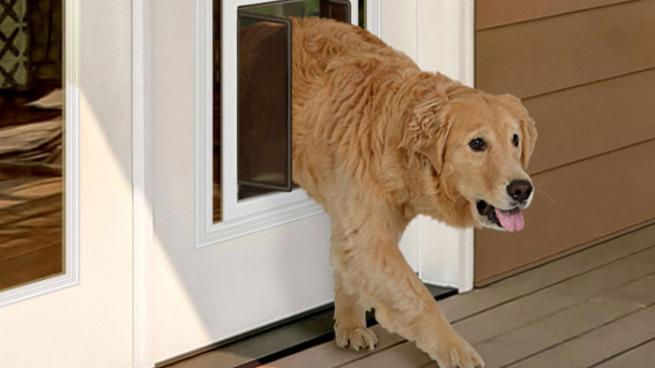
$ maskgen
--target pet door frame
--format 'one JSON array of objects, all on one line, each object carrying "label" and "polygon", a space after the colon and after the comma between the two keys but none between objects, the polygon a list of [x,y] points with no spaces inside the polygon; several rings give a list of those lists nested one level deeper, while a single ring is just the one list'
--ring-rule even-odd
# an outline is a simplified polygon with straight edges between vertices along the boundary
[{"label": "pet door frame", "polygon": [[[221,157],[222,161],[221,194],[223,210],[221,222],[213,223],[213,179],[212,170],[213,158],[212,154],[213,144],[213,87],[212,83],[213,61],[213,0],[196,0],[196,116],[195,121],[196,139],[195,176],[196,194],[195,215],[196,248],[204,247],[265,229],[323,213],[323,208],[307,196],[304,190],[297,188],[289,192],[275,192],[238,201],[237,160],[237,139],[238,21],[238,13],[239,7],[272,2],[257,0],[222,0],[221,45],[221,70],[222,136]],[[374,31],[379,29],[375,18],[379,1],[370,1],[367,7],[368,29]],[[352,24],[358,24],[358,1],[350,0],[350,15]]]}]

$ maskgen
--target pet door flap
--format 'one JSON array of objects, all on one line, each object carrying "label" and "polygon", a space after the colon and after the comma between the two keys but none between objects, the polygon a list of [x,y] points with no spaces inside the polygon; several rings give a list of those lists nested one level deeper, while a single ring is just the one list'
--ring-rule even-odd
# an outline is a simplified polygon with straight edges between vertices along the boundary
[{"label": "pet door flap", "polygon": [[293,187],[292,181],[291,154],[291,25],[290,19],[251,13],[239,10],[238,54],[238,169],[239,199],[245,198],[272,190],[283,191],[291,191]]},{"label": "pet door flap", "polygon": [[349,23],[351,15],[350,0],[292,0],[241,6],[238,11],[238,110],[237,124],[238,146],[237,152],[239,193],[237,198],[242,199],[274,191],[291,191],[294,187],[292,179],[292,161],[291,86],[292,82],[291,59],[291,47],[292,26],[289,17],[319,16]]}]

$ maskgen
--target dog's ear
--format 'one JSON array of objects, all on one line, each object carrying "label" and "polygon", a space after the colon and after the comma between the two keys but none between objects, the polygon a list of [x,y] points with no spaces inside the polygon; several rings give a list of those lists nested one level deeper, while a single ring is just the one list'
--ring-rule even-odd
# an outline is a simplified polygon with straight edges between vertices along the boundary
[{"label": "dog's ear", "polygon": [[435,169],[437,173],[441,173],[443,167],[446,142],[451,126],[447,111],[447,105],[448,101],[446,96],[440,95],[423,101],[416,105],[413,112],[412,117],[406,137],[410,140],[407,145],[415,152],[428,159]]},{"label": "dog's ear", "polygon": [[526,111],[523,118],[521,120],[521,128],[523,136],[522,155],[522,163],[523,167],[527,169],[530,159],[534,151],[535,146],[538,134],[537,131],[535,121],[530,117]]},{"label": "dog's ear", "polygon": [[510,94],[503,95],[509,103],[513,111],[515,111],[520,121],[522,140],[521,162],[523,167],[527,168],[531,157],[533,153],[538,135],[535,122],[529,115],[528,111],[523,105],[520,99]]}]

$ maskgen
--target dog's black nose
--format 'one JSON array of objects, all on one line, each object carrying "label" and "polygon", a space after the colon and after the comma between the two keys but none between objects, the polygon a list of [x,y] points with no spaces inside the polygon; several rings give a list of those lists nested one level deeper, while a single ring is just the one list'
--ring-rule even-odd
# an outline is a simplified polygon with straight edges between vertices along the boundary
[{"label": "dog's black nose", "polygon": [[513,180],[507,187],[507,193],[514,199],[518,201],[522,202],[528,199],[532,192],[533,188],[531,184],[528,180]]}]

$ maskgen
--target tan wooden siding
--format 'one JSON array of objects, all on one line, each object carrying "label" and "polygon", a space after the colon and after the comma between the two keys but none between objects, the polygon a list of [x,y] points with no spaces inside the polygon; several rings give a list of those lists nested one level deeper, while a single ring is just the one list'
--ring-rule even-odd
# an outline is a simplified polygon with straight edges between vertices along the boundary
[{"label": "tan wooden siding", "polygon": [[511,234],[482,230],[475,231],[476,285],[482,285],[591,244],[611,234],[626,231],[638,224],[655,220],[655,190],[651,184],[655,176],[652,169],[655,152],[655,0],[625,1],[583,0],[556,0],[552,1],[524,0],[477,0],[476,9],[476,87],[494,93],[513,93],[521,98],[537,123],[540,135],[530,169],[537,188],[534,204],[526,213],[527,227],[521,234]]},{"label": "tan wooden siding", "polygon": [[496,28],[476,32],[476,86],[493,93],[510,92],[520,97],[528,97],[547,93],[649,68],[655,66],[655,0],[626,3]]},{"label": "tan wooden siding", "polygon": [[535,153],[529,171],[533,173],[540,172],[647,140],[655,138],[655,68],[647,71],[633,74],[623,77],[604,81],[530,99],[523,101],[537,123],[539,134],[538,148]]},{"label": "tan wooden siding", "polygon": [[642,223],[646,220],[655,218],[655,201],[653,159],[655,155],[655,139],[634,146],[533,176],[537,190],[532,208],[526,212],[526,230],[512,234],[489,231],[477,231],[476,236],[476,279],[478,284],[483,284],[499,277],[507,272],[589,243],[594,240]]},{"label": "tan wooden siding", "polygon": [[635,1],[633,0],[524,0],[476,0],[477,9],[476,30],[491,28],[514,23],[527,21],[579,11],[626,2]]}]

